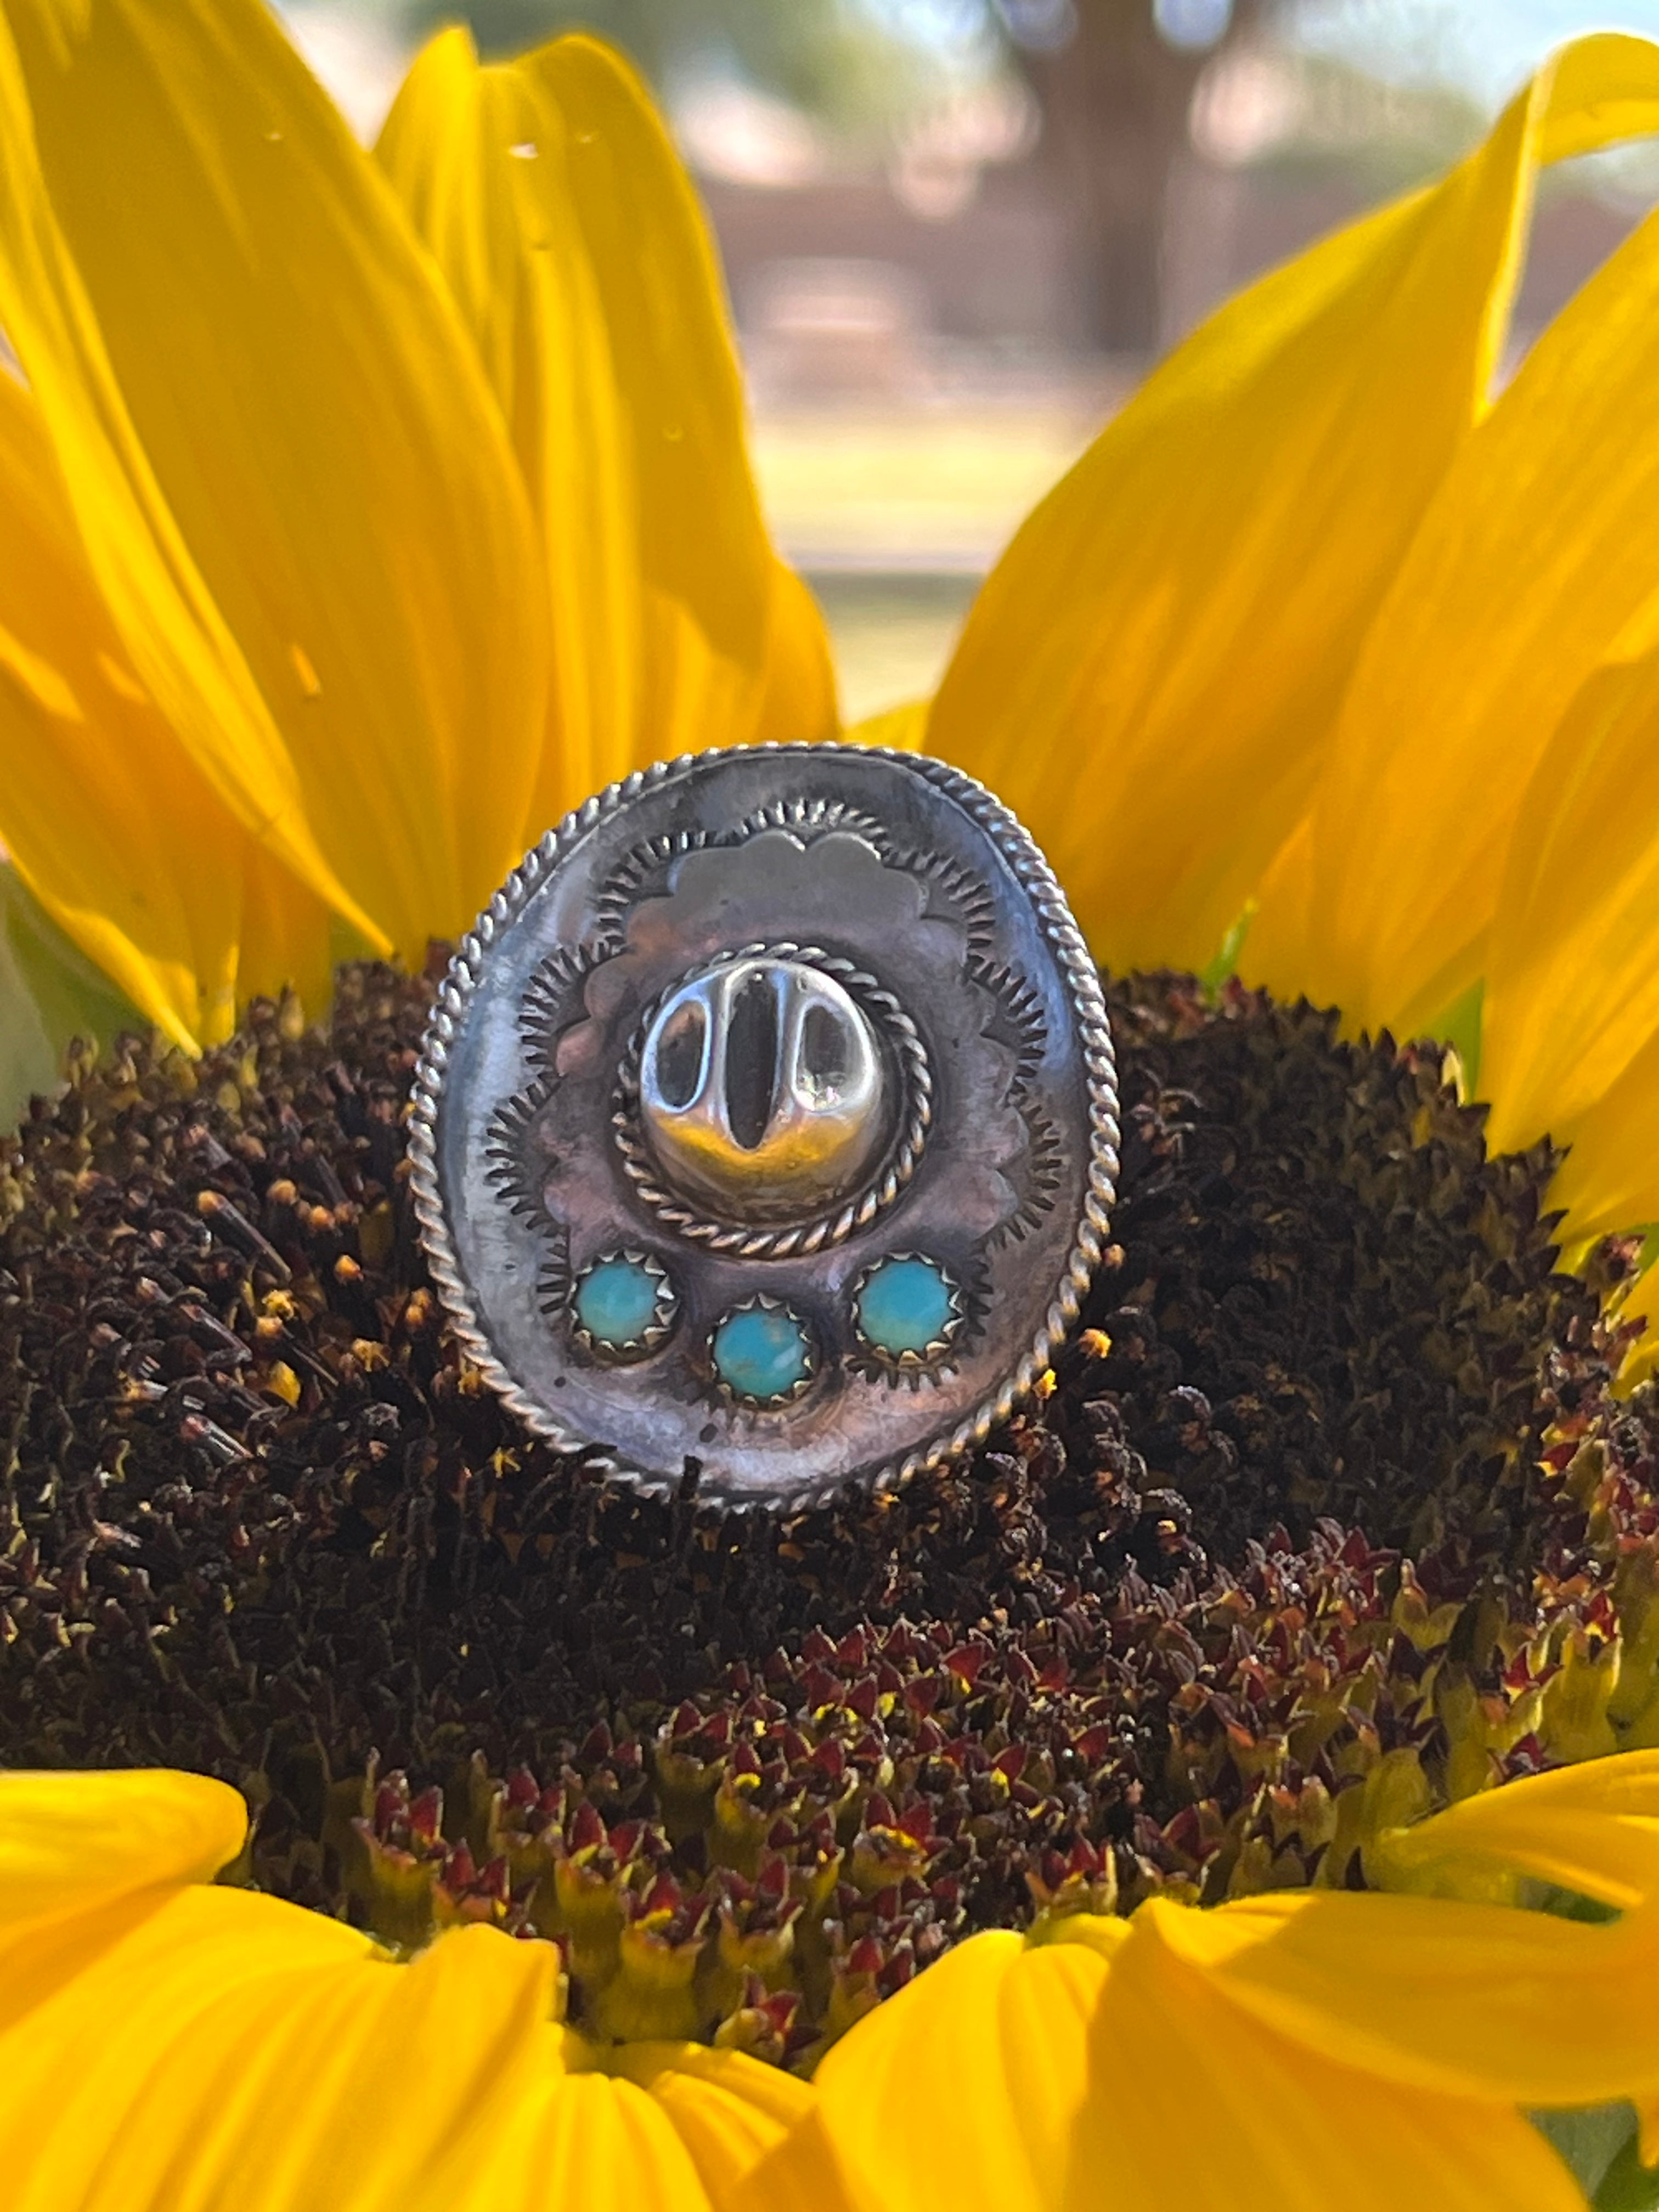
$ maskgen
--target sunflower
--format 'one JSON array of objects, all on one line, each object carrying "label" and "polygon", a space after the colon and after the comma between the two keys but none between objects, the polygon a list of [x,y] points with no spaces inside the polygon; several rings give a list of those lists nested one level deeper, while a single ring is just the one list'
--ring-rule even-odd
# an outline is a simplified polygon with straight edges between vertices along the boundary
[{"label": "sunflower", "polygon": [[[1566,48],[1448,179],[1341,234],[1243,295],[1171,357],[1026,524],[982,593],[938,698],[863,732],[940,750],[987,777],[1034,827],[1109,968],[1203,971],[1117,987],[1119,1030],[1144,1080],[1127,1196],[1098,1303],[1033,1412],[963,1487],[738,1534],[581,1486],[480,1403],[408,1251],[397,1123],[424,998],[416,976],[551,818],[649,758],[706,743],[824,737],[836,720],[822,626],[761,525],[715,270],[696,206],[648,101],[616,57],[580,38],[487,70],[453,32],[417,59],[372,157],[359,149],[256,0],[4,0],[0,8],[0,323],[23,374],[0,374],[1,836],[38,910],[155,1030],[88,1059],[6,1155],[1,1699],[10,1757],[125,1771],[0,1773],[0,2131],[14,2202],[40,2206],[562,2203],[600,2192],[663,2207],[1314,2203],[1581,2204],[1548,2130],[1592,2180],[1639,2190],[1659,2088],[1645,1991],[1659,1935],[1659,1585],[1637,1264],[1659,1209],[1642,1115],[1658,1024],[1650,460],[1641,432],[1659,244],[1644,226],[1506,378],[1505,330],[1539,167],[1659,126],[1659,49],[1609,36]],[[1206,1109],[1182,1082],[1195,1068],[1231,1104],[1202,1205],[1263,1255],[1255,1278],[1328,1268],[1333,1359],[1358,1407],[1374,1342],[1395,1420],[1408,1368],[1433,1376],[1408,1511],[1358,1426],[1320,1461],[1282,1348],[1261,1355],[1233,1431],[1167,1361],[1218,1303],[1176,1164]],[[559,1661],[619,1696],[532,1773],[489,1709],[542,1694],[536,1653],[580,1589],[589,1639]],[[712,1678],[671,1609],[720,1579],[806,1607]],[[448,1759],[448,1794],[380,1760],[419,1680],[418,1760]],[[810,1608],[854,1566],[871,1577],[832,1636]],[[1060,1499],[1071,1549],[1044,1563],[1033,1531]],[[1553,1203],[1586,1280],[1553,1273]],[[625,1648],[591,1582],[629,1594]],[[1153,1480],[1142,1443],[1214,1512]]]}]

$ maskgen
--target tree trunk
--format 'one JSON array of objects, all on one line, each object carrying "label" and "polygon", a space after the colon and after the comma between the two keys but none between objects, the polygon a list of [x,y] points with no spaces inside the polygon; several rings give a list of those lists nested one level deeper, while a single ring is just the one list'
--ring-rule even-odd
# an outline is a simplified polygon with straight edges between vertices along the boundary
[{"label": "tree trunk", "polygon": [[1146,358],[1157,350],[1164,335],[1163,260],[1172,177],[1186,149],[1189,106],[1206,55],[1176,50],[1154,27],[1151,0],[1077,0],[1078,33],[1061,51],[1023,58],[1044,114],[1044,154],[1068,217],[1076,337],[1090,349]]}]

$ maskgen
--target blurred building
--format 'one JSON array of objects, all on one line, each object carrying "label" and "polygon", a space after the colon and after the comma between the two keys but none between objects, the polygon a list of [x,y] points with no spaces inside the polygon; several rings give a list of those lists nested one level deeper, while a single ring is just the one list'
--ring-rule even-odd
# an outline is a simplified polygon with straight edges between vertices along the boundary
[{"label": "blurred building", "polygon": [[[364,137],[373,137],[410,42],[441,15],[468,18],[481,42],[507,52],[580,20],[628,46],[655,82],[718,233],[752,392],[757,475],[779,543],[815,583],[836,631],[851,711],[868,710],[932,682],[975,583],[1011,532],[1161,352],[1249,279],[1365,209],[1455,162],[1486,129],[1497,80],[1478,99],[1431,69],[1416,76],[1297,35],[1309,9],[1335,21],[1346,0],[283,0],[295,33]],[[1656,197],[1655,175],[1615,156],[1546,178],[1516,319],[1511,362]],[[1461,0],[1437,0],[1449,21]]]},{"label": "blurred building", "polygon": [[[724,87],[704,105],[693,94],[680,111],[683,132],[717,232],[759,392],[774,403],[840,396],[890,400],[973,388],[1019,387],[1035,375],[1066,375],[1099,352],[1097,307],[1079,283],[1067,209],[1041,149],[1042,119],[1035,102],[997,129],[936,134],[933,149],[859,168],[835,163],[804,118]],[[1477,138],[1485,121],[1472,104],[1451,94],[1403,94],[1260,40],[1226,50],[1197,76],[1157,216],[1157,316],[1143,343],[1108,360],[1119,374],[1133,374],[1241,285],[1385,196],[1443,167]],[[1631,228],[1641,204],[1582,184],[1542,196],[1517,322],[1525,334],[1538,329]]]}]

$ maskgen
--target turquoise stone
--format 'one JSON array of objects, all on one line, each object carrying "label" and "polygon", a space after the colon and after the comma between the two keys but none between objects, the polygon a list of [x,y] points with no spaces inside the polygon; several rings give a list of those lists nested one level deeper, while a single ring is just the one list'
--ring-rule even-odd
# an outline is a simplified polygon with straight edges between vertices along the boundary
[{"label": "turquoise stone", "polygon": [[659,1318],[659,1304],[664,1301],[666,1285],[641,1262],[619,1255],[599,1261],[584,1273],[574,1289],[574,1305],[576,1319],[597,1346],[613,1352],[642,1343],[647,1331]]},{"label": "turquoise stone", "polygon": [[811,1371],[811,1345],[804,1325],[793,1313],[781,1310],[751,1308],[729,1314],[715,1327],[711,1343],[712,1358],[718,1378],[738,1396],[763,1403],[786,1398]]},{"label": "turquoise stone", "polygon": [[943,1269],[933,1261],[915,1256],[881,1261],[871,1272],[856,1294],[856,1321],[862,1336],[876,1351],[896,1358],[904,1353],[924,1354],[930,1345],[946,1339],[954,1312],[950,1282]]}]

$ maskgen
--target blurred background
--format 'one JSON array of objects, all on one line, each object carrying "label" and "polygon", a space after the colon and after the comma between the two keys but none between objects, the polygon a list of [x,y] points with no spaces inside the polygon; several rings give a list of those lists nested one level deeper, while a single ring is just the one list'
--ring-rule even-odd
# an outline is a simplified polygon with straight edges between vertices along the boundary
[{"label": "blurred background", "polygon": [[[979,580],[1020,518],[1160,356],[1227,293],[1321,234],[1455,161],[1555,42],[1590,27],[1659,33],[1659,0],[1598,8],[1575,0],[295,0],[280,12],[364,138],[374,137],[410,51],[438,22],[466,20],[484,53],[509,53],[565,27],[592,27],[627,50],[655,86],[719,234],[750,389],[757,471],[777,540],[818,592],[836,640],[850,719],[930,688]],[[1565,166],[1545,177],[1512,343],[1516,354],[1659,197],[1659,153],[1643,146]]]}]

